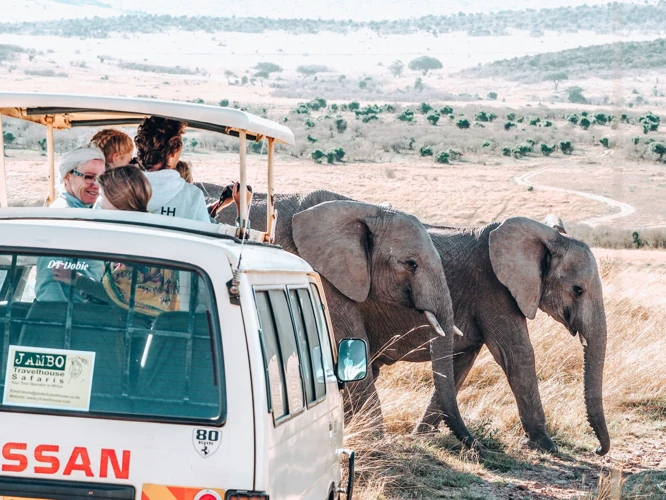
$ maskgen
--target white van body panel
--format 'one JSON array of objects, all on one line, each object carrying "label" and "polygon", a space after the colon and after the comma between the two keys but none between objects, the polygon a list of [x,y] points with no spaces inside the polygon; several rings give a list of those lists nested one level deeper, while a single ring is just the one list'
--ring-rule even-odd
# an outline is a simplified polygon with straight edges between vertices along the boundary
[{"label": "white van body panel", "polygon": [[[334,342],[329,318],[325,314],[326,332],[319,331],[323,355],[326,396],[293,415],[275,422],[269,409],[265,367],[254,290],[295,287],[301,289],[317,285],[322,302],[324,298],[319,277],[305,261],[276,247],[240,243],[234,240],[164,228],[84,220],[0,219],[0,253],[13,251],[25,254],[42,251],[57,253],[82,252],[89,256],[106,254],[132,258],[164,261],[193,266],[210,278],[221,332],[227,408],[226,421],[222,424],[200,425],[141,421],[130,416],[126,419],[27,413],[16,411],[0,411],[0,449],[8,443],[25,443],[25,450],[19,452],[27,457],[27,467],[17,473],[2,467],[1,476],[126,484],[135,486],[137,499],[142,498],[142,487],[146,484],[204,488],[265,491],[271,499],[298,498],[325,500],[340,484],[341,469],[338,454],[343,439],[343,405],[334,371]],[[193,444],[193,434],[198,428],[220,431],[220,448],[203,458]],[[48,454],[59,458],[57,472],[48,475],[36,472],[35,448],[40,445],[58,446],[57,451]],[[74,470],[66,476],[64,470],[76,447],[85,448],[92,476],[85,470]],[[227,286],[240,260],[240,307],[231,304]],[[114,468],[106,451],[104,475],[101,466],[102,449],[113,451],[118,467]],[[17,464],[16,460],[8,460],[3,449],[0,464]],[[123,463],[124,452],[130,452],[129,460]],[[312,296],[315,305],[320,298]]]}]

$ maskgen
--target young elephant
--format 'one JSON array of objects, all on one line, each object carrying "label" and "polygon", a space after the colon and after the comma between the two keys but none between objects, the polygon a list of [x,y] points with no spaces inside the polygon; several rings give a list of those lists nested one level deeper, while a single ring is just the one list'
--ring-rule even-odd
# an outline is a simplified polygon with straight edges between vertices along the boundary
[{"label": "young elephant", "polygon": [[[511,217],[502,222],[476,228],[461,228],[428,226],[428,231],[441,257],[453,303],[456,324],[465,335],[455,339],[454,367],[457,391],[461,387],[484,343],[506,375],[517,403],[521,422],[526,433],[528,446],[549,451],[557,449],[546,431],[545,419],[538,388],[534,354],[529,337],[526,318],[534,319],[538,307],[564,325],[573,336],[577,334],[584,347],[584,376],[585,398],[588,420],[600,443],[596,453],[603,455],[609,451],[610,443],[602,402],[602,383],[607,333],[601,281],[594,256],[587,245],[563,233],[564,229],[559,218],[548,219],[552,225],[559,226],[562,232],[527,218]],[[423,322],[408,311],[387,311],[386,323],[392,327],[369,332],[370,339],[380,343]],[[376,368],[400,360],[403,353],[409,353],[408,361],[427,361],[426,353],[417,348],[424,339],[417,334],[394,346],[395,352],[386,352],[376,360]],[[433,398],[416,431],[426,431],[437,425],[441,419],[441,410]]]},{"label": "young elephant", "polygon": [[[341,195],[324,191],[318,191],[305,195],[276,196],[277,224],[275,241],[286,250],[301,256],[322,276],[335,334],[338,340],[348,337],[363,338],[368,342],[370,360],[378,354],[378,344],[366,333],[384,320],[374,315],[375,310],[401,307],[433,326],[424,343],[438,375],[435,379],[435,399],[443,411],[442,419],[460,440],[469,447],[473,445],[474,439],[463,422],[457,406],[452,360],[454,336],[453,312],[445,274],[438,254],[424,226],[413,216],[375,205],[353,201]],[[367,401],[377,401],[373,370],[364,381],[352,386],[352,409],[359,408]],[[255,195],[250,213],[254,228],[265,229],[266,211],[265,195]],[[217,186],[206,184],[200,187],[214,200],[222,189]],[[218,217],[218,222],[233,223],[235,219],[234,211],[224,210]]]}]

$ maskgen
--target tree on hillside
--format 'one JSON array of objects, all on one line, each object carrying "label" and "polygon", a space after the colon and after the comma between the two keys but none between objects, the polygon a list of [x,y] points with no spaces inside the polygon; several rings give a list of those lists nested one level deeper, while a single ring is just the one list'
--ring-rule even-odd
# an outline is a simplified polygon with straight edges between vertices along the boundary
[{"label": "tree on hillside", "polygon": [[557,93],[559,83],[563,81],[568,80],[568,75],[564,72],[555,72],[547,74],[543,77],[543,81],[552,81],[554,84],[554,89]]},{"label": "tree on hillside", "polygon": [[426,56],[422,56],[411,61],[408,66],[409,69],[415,71],[421,71],[425,77],[427,75],[428,71],[441,69],[443,66],[441,62],[437,59],[432,57]]},{"label": "tree on hillside", "polygon": [[313,76],[319,73],[325,72],[329,72],[331,70],[327,67],[322,65],[301,65],[297,67],[297,72],[304,76],[302,78],[306,78],[309,76]]},{"label": "tree on hillside", "polygon": [[583,89],[577,86],[567,88],[568,98],[569,102],[583,104],[587,103],[587,100],[582,93]]},{"label": "tree on hillside", "polygon": [[230,85],[232,84],[230,79],[232,78],[230,77],[237,77],[237,75],[233,72],[229,70],[225,70],[224,74],[228,81],[228,85]]},{"label": "tree on hillside", "polygon": [[399,77],[403,73],[404,67],[404,63],[400,60],[396,60],[388,67],[389,71],[394,75],[392,76]]},{"label": "tree on hillside", "polygon": [[280,72],[282,71],[282,67],[277,64],[270,62],[258,62],[253,68],[259,72],[264,72],[270,75],[271,73]]},{"label": "tree on hillside", "polygon": [[260,82],[260,84],[263,88],[263,80],[269,78],[269,73],[265,71],[259,71],[254,74],[254,77],[258,78]]}]

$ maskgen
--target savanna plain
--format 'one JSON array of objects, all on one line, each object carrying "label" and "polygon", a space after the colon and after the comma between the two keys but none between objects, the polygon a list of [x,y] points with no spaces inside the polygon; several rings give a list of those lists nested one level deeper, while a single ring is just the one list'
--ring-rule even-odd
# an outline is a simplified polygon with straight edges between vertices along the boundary
[{"label": "savanna plain", "polygon": [[[282,24],[249,17],[241,29],[229,19],[215,23],[203,18],[154,18],[135,16],[26,23],[0,23],[0,89],[157,97],[242,108],[286,124],[297,135],[296,147],[279,147],[277,161],[279,193],[326,189],[412,213],[428,224],[481,225],[519,215],[541,220],[549,213],[559,214],[570,233],[593,246],[603,283],[608,330],[603,399],[611,438],[611,451],[604,458],[595,456],[596,439],[587,422],[583,397],[583,356],[580,342],[541,311],[529,325],[548,430],[560,451],[550,455],[521,447],[522,430],[515,401],[502,370],[484,347],[458,397],[464,420],[488,451],[482,457],[463,449],[444,426],[435,435],[412,435],[433,388],[430,364],[399,363],[382,369],[378,382],[386,432],[380,438],[372,431],[378,423],[360,412],[346,428],[346,445],[358,451],[355,498],[564,499],[666,499],[666,177],[666,136],[660,126],[666,97],[664,47],[665,5],[648,3],[505,13],[422,18],[386,26],[301,20]],[[10,205],[41,205],[48,186],[42,129],[5,119],[5,139]],[[237,142],[214,134],[194,131],[186,135],[184,158],[192,163],[195,181],[225,183],[237,176]],[[266,148],[259,142],[249,149],[249,180],[256,191],[265,191]],[[58,152],[86,143],[94,131],[81,129],[55,133]],[[597,22],[570,26],[589,17]]]}]

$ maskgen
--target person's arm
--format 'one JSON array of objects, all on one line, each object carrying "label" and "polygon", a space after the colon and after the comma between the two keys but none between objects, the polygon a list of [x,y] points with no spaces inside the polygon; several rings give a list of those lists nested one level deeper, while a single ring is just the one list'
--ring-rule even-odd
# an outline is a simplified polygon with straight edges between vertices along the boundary
[{"label": "person's arm", "polygon": [[77,291],[104,302],[108,302],[109,298],[103,285],[101,282],[77,272],[72,275],[72,272],[68,270],[52,269],[51,271],[54,280],[73,287]]},{"label": "person's arm", "polygon": [[61,283],[54,278],[52,270],[49,266],[49,262],[59,259],[54,257],[41,257],[37,259],[37,265],[35,289],[36,300],[42,302],[67,302],[68,298],[65,294]]}]

